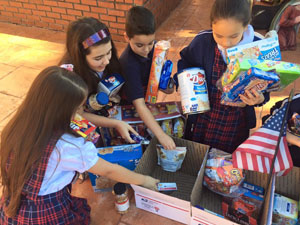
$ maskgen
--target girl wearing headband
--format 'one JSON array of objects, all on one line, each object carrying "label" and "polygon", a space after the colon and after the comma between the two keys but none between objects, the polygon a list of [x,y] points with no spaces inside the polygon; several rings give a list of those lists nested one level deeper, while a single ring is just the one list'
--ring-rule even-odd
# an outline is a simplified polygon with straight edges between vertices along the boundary
[{"label": "girl wearing headband", "polygon": [[[74,65],[74,71],[81,76],[88,86],[88,96],[89,96],[98,92],[98,83],[108,75],[115,73],[121,73],[121,69],[117,54],[116,48],[112,40],[108,29],[106,25],[95,18],[89,17],[84,17],[70,23],[67,31],[66,44],[66,52],[58,65],[69,63]],[[97,126],[116,128],[122,137],[129,142],[131,143],[135,142],[130,138],[129,131],[137,134],[132,127],[131,127],[126,123],[122,121],[107,118],[94,114],[83,112],[83,117],[84,117]]]}]

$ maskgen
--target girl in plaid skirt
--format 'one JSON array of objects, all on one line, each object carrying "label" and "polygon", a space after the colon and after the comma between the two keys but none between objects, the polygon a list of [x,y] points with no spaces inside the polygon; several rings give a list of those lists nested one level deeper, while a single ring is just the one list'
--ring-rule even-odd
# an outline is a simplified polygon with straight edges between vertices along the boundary
[{"label": "girl in plaid skirt", "polygon": [[0,225],[13,224],[79,224],[90,224],[90,208],[85,199],[70,196],[70,186],[76,172],[81,172],[89,171],[121,182],[142,185],[151,189],[156,189],[157,180],[151,177],[135,173],[120,166],[108,162],[98,157],[96,148],[91,142],[87,142],[81,137],[75,136],[70,127],[70,122],[75,113],[82,113],[82,107],[86,100],[87,94],[87,86],[81,77],[70,71],[54,66],[45,69],[39,74],[33,83],[25,99],[14,116],[5,127],[1,135],[1,149],[0,153],[1,165],[1,181],[3,188],[0,207]]},{"label": "girl in plaid skirt", "polygon": [[253,27],[249,25],[251,16],[251,5],[249,0],[216,0],[211,11],[211,20],[212,30],[208,30],[200,32],[187,47],[183,49],[180,53],[181,58],[178,62],[178,71],[192,67],[200,67],[205,70],[210,106],[210,111],[201,114],[189,115],[186,126],[185,134],[187,139],[206,144],[225,151],[231,153],[249,136],[249,129],[256,126],[256,120],[254,106],[268,101],[269,95],[254,91],[252,92],[246,91],[245,95],[239,95],[243,102],[248,105],[244,108],[221,105],[221,93],[216,84],[227,68],[226,59],[226,49],[237,45],[246,44],[260,39],[254,35]]}]

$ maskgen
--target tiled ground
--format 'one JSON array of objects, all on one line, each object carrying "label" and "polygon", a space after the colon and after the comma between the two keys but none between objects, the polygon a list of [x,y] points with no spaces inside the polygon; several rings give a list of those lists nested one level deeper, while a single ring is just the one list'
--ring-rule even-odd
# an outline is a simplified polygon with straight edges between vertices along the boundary
[{"label": "tiled ground", "polygon": [[[32,28],[3,23],[0,23],[0,112],[0,133],[4,126],[11,117],[24,98],[31,83],[41,69],[57,63],[64,51],[64,45],[65,33],[50,31],[43,29]],[[182,0],[182,3],[174,10],[170,16],[159,28],[157,32],[157,40],[164,39],[170,39],[172,46],[169,52],[169,59],[176,63],[179,57],[179,51],[190,42],[193,38],[200,30],[209,28],[209,12],[213,1],[201,0]],[[91,216],[93,224],[106,225],[149,225],[156,224],[171,225],[181,224],[138,209],[134,205],[134,199],[132,190],[130,194],[131,198],[131,207],[127,214],[122,216],[117,213],[114,208],[114,198],[111,193],[94,193],[92,189],[89,180],[81,184],[78,181],[73,188],[73,194],[82,197],[86,197],[92,208]],[[259,118],[275,101],[288,95],[290,89],[294,87],[300,91],[300,79],[283,91],[272,94],[272,101],[262,108],[257,109],[257,114]],[[293,62],[300,63],[300,35],[298,35],[298,47],[297,51],[282,53],[283,60]],[[170,96],[161,93],[159,99],[162,101],[179,101],[179,97],[177,93]],[[116,43],[120,54],[125,47],[125,43]]]}]

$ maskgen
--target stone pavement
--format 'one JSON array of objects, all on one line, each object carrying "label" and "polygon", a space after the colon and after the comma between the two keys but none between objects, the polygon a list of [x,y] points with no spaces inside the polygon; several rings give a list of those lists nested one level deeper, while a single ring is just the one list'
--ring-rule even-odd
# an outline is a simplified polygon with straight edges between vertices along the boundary
[{"label": "stone pavement", "polygon": [[[0,23],[0,106],[0,133],[5,125],[12,116],[24,98],[32,82],[39,72],[44,68],[51,65],[56,65],[64,52],[64,45],[65,35],[64,33],[35,28],[18,26],[12,24]],[[173,11],[168,19],[158,28],[157,35],[157,40],[165,39],[166,40],[170,39],[172,46],[167,57],[175,63],[174,68],[176,68],[176,64],[179,57],[179,52],[184,46],[188,45],[196,34],[203,29],[209,29],[209,12],[213,1],[201,0],[182,0],[181,4]],[[114,199],[111,193],[94,193],[88,180],[82,183],[77,182],[73,188],[73,194],[79,196],[87,198],[92,210],[91,215],[93,224],[108,225],[147,225],[156,224],[171,225],[181,224],[171,220],[137,209],[134,205],[134,199],[132,191],[130,192],[131,196],[131,206],[129,212],[122,216],[115,212],[113,203]],[[293,84],[292,84],[283,91],[272,94],[272,100],[263,107],[257,109],[257,115],[259,119],[277,100],[286,97],[292,87],[300,90],[300,78]],[[300,37],[298,33],[298,46],[297,51],[281,53],[284,61],[300,63]],[[159,97],[159,101],[180,101],[179,94],[175,94],[168,96],[161,93]],[[116,43],[120,55],[126,45],[123,43]],[[260,119],[257,124],[260,125]]]}]

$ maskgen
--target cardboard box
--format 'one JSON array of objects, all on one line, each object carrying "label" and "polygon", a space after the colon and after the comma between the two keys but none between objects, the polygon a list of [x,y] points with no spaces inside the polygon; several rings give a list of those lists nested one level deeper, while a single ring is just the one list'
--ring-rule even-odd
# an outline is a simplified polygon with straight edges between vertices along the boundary
[{"label": "cardboard box", "polygon": [[[191,195],[192,215],[190,224],[193,225],[204,224],[221,225],[234,225],[238,224],[226,219],[222,215],[222,196],[215,193],[209,190],[202,185],[203,181],[204,172],[207,159],[207,153],[204,159],[196,181]],[[267,184],[267,174],[260,173],[251,171],[247,171],[245,177],[245,181],[262,187],[267,191],[266,196],[266,203],[263,208],[263,225],[271,224],[271,218],[266,218],[272,209],[273,198],[274,194],[274,178],[269,190]]]},{"label": "cardboard box", "polygon": [[139,173],[152,176],[159,179],[162,182],[176,182],[178,190],[168,193],[162,193],[153,191],[139,186],[133,185],[132,186],[135,192],[136,207],[153,213],[185,224],[189,224],[191,215],[190,201],[190,197],[197,175],[206,152],[208,148],[208,146],[193,142],[177,138],[173,138],[177,146],[183,146],[187,147],[187,153],[182,165],[181,169],[176,172],[170,172],[164,171],[161,167],[157,165],[157,156],[156,145],[158,142],[156,138],[153,138],[135,171]]},{"label": "cardboard box", "polygon": [[[133,170],[136,168],[143,153],[141,144],[131,144],[129,145],[112,146],[106,147],[98,148],[98,156],[104,159],[109,162],[118,164],[128,169]],[[100,192],[111,191],[112,187],[115,182],[106,178],[90,173],[89,172],[90,181],[91,179],[92,186],[95,192]],[[98,182],[102,182],[101,188],[97,185],[97,179],[101,179]]]}]

